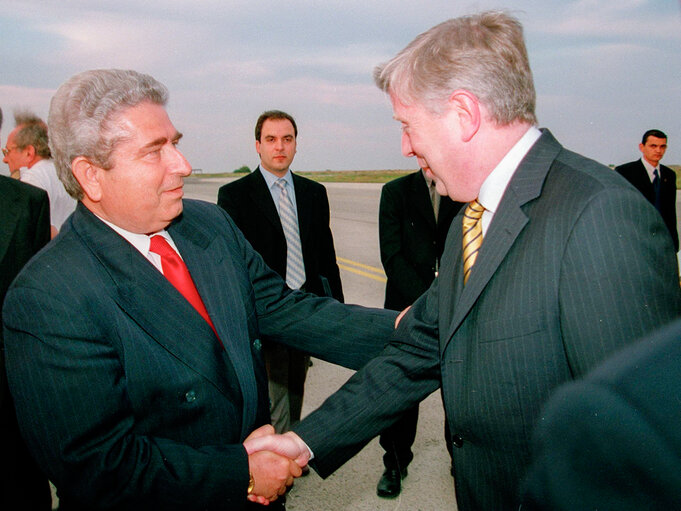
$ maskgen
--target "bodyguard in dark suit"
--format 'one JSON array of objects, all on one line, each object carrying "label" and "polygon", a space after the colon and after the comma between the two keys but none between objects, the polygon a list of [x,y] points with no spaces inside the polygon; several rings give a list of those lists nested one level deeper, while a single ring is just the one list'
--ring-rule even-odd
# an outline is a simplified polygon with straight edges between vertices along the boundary
[{"label": "bodyguard in dark suit", "polygon": [[681,500],[681,441],[677,428],[681,420],[681,404],[678,397],[681,393],[681,321],[676,321],[614,356],[581,380],[559,387],[542,411],[534,436],[533,460],[526,482],[522,510],[572,510],[635,511],[677,509]]},{"label": "bodyguard in dark suit", "polygon": [[[294,118],[283,111],[271,110],[260,115],[255,125],[255,143],[261,162],[254,172],[236,181],[222,186],[218,194],[218,204],[228,212],[249,242],[263,258],[266,264],[281,276],[292,289],[301,289],[319,296],[332,296],[342,302],[343,295],[332,235],[329,225],[330,217],[327,193],[323,185],[290,172],[290,166],[295,155],[298,130]],[[263,347],[269,382],[272,422],[278,432],[288,431],[291,425],[300,420],[306,375],[310,357],[297,350],[266,342]],[[287,208],[281,205],[283,199],[279,184],[285,184],[292,209],[290,229],[284,229]],[[296,244],[298,253],[296,262],[295,249],[290,243]]]},{"label": "bodyguard in dark suit", "polygon": [[438,278],[402,318],[390,345],[285,437],[261,437],[245,443],[249,453],[260,447],[276,448],[291,455],[307,452],[303,440],[315,454],[311,464],[323,477],[328,475],[404,412],[439,388],[451,432],[457,503],[460,510],[517,510],[520,503],[519,483],[529,464],[531,432],[544,402],[559,384],[582,376],[615,351],[679,316],[681,301],[677,265],[670,237],[649,235],[664,228],[662,220],[639,193],[608,168],[563,148],[548,131],[535,128],[535,94],[520,22],[507,14],[494,11],[448,20],[418,37],[392,60],[374,71],[378,86],[390,94],[396,119],[402,123],[402,153],[417,157],[420,166],[436,180],[438,191],[470,205],[452,221]]},{"label": "bodyguard in dark suit", "polygon": [[[45,191],[4,176],[0,176],[0,306],[3,302],[8,288],[21,269],[50,239],[49,201]],[[51,494],[48,479],[33,459],[20,435],[13,403],[7,387],[4,358],[4,346],[0,350],[0,437],[2,441],[2,453],[0,457],[2,470],[2,509],[11,510],[18,509],[51,510]],[[4,345],[2,332],[0,330],[0,345]]]},{"label": "bodyguard in dark suit", "polygon": [[81,202],[56,239],[27,265],[8,292],[3,312],[9,382],[22,432],[33,455],[58,488],[61,509],[206,509],[237,510],[249,508],[251,501],[275,500],[301,471],[295,463],[271,453],[248,454],[242,444],[247,437],[275,430],[261,426],[269,422],[266,379],[260,340],[288,343],[328,360],[356,368],[378,351],[391,330],[395,314],[349,306],[288,289],[279,276],[268,268],[222,208],[198,201],[183,200],[182,182],[192,169],[176,147],[180,137],[164,110],[168,90],[151,77],[131,71],[99,70],[77,74],[59,88],[52,100],[48,121],[53,155],[66,189]]},{"label": "bodyguard in dark suit", "polygon": [[[440,197],[434,188],[435,182],[426,176],[423,170],[415,172],[386,183],[382,188],[379,211],[379,237],[381,258],[387,278],[385,297],[385,308],[401,311],[410,305],[429,288],[438,271],[441,256],[451,221],[462,205],[446,197]],[[383,459],[385,470],[377,486],[377,495],[384,497],[394,497],[400,494],[401,481],[407,474],[407,467],[413,458],[411,447],[415,438],[418,416],[418,405],[403,415],[401,419],[383,432],[380,437],[380,444],[385,451]]]},{"label": "bodyguard in dark suit", "polygon": [[661,215],[673,241],[675,252],[679,251],[679,240],[677,228],[676,203],[677,199],[676,178],[676,173],[670,168],[659,163],[667,148],[667,135],[659,130],[653,129],[645,132],[639,145],[642,155],[641,159],[618,166],[615,170],[637,188],[650,203],[654,205]]}]

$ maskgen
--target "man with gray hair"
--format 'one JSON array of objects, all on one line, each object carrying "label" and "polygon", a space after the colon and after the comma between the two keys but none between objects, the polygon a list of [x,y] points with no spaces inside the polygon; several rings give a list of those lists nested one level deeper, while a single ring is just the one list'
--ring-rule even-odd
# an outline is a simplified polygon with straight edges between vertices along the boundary
[{"label": "man with gray hair", "polygon": [[192,168],[177,147],[181,137],[166,114],[167,89],[150,76],[131,71],[99,70],[77,74],[60,87],[52,99],[49,118],[50,142],[60,178],[79,204],[59,236],[27,265],[8,292],[3,312],[8,378],[22,432],[34,457],[58,488],[61,510],[82,509],[244,510],[278,498],[302,471],[295,462],[270,452],[246,453],[244,440],[270,431],[266,376],[260,339],[287,344],[329,361],[357,368],[381,350],[393,328],[396,313],[352,306],[290,290],[250,246],[225,211],[213,204],[183,199],[183,181]]},{"label": "man with gray hair", "polygon": [[518,486],[530,458],[529,439],[543,403],[558,384],[581,376],[609,354],[680,315],[681,303],[677,266],[671,240],[660,217],[638,192],[610,169],[563,148],[548,130],[535,128],[535,92],[520,21],[503,12],[487,12],[449,20],[420,35],[388,63],[375,69],[376,84],[391,97],[395,119],[402,124],[402,152],[415,157],[442,195],[470,204],[452,223],[436,280],[402,317],[390,346],[350,379],[346,385],[286,435],[256,438],[245,443],[249,452],[265,447],[296,457],[314,452],[313,467],[324,477],[331,473],[407,410],[440,387],[453,445],[453,466],[458,510],[516,510],[520,502]]},{"label": "man with gray hair", "polygon": [[48,143],[48,131],[46,123],[35,115],[29,112],[19,112],[14,114],[15,124],[15,129],[8,135],[6,147],[3,151],[4,161],[9,167],[11,176],[43,189],[47,191],[50,202],[50,217],[53,237],[57,234],[66,218],[75,210],[76,201],[68,195],[63,185],[58,178],[54,165],[50,159],[51,155]]}]

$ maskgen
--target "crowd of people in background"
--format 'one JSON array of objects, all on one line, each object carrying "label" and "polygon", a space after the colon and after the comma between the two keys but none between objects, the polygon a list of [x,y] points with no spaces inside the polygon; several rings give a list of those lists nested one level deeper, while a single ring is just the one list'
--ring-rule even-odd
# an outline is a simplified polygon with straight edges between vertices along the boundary
[{"label": "crowd of people in background", "polygon": [[[220,188],[216,205],[183,198],[182,185],[192,169],[178,147],[181,135],[166,113],[167,88],[152,77],[132,70],[93,70],[74,75],[54,93],[47,122],[28,112],[18,111],[2,152],[11,177],[0,176],[0,300],[3,305],[0,396],[4,474],[3,509],[51,509],[50,480],[57,487],[61,510],[130,509],[286,509],[286,490],[311,467],[326,478],[378,435],[385,454],[376,492],[380,498],[397,498],[411,461],[420,401],[439,388],[445,411],[443,442],[449,452],[458,509],[673,509],[681,500],[681,450],[674,427],[681,415],[675,395],[681,390],[681,289],[679,285],[676,173],[661,163],[669,137],[657,128],[643,133],[640,159],[610,169],[563,147],[549,131],[536,125],[536,96],[521,24],[506,12],[490,11],[445,21],[420,35],[374,73],[375,84],[391,99],[395,119],[402,125],[402,154],[416,158],[420,169],[384,185],[381,193],[377,234],[387,281],[384,309],[345,305],[325,186],[292,172],[299,130],[292,114],[268,109],[256,119],[254,135],[259,164],[253,172]],[[304,387],[311,356],[358,371],[309,416],[301,417]]]}]

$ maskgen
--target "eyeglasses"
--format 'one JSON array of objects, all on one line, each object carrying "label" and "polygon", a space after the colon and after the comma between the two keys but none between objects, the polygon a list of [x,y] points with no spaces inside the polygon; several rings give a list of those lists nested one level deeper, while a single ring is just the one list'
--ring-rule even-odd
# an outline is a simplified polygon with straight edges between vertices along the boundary
[{"label": "eyeglasses", "polygon": [[6,157],[12,150],[17,149],[17,147],[16,145],[11,148],[6,148],[8,147],[2,148],[2,150],[3,156]]}]

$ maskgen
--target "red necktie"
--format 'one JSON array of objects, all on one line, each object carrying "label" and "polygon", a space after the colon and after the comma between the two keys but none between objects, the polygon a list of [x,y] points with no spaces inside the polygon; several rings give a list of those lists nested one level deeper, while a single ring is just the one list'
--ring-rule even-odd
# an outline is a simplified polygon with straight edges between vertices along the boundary
[{"label": "red necktie", "polygon": [[150,251],[158,254],[161,258],[161,262],[164,275],[168,280],[189,302],[209,324],[217,337],[217,333],[203,302],[194,284],[187,267],[177,252],[171,247],[163,236],[159,235],[151,236],[150,243]]}]

